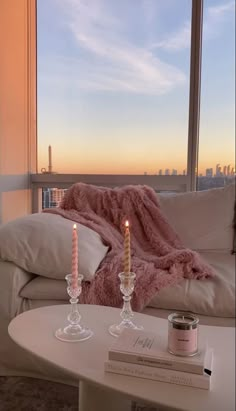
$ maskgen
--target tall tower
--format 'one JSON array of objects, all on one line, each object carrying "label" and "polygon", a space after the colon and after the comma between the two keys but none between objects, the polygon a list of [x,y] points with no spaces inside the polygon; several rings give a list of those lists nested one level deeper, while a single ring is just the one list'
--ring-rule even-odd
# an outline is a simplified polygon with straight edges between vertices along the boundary
[{"label": "tall tower", "polygon": [[41,168],[41,173],[46,174],[57,174],[55,173],[57,172],[53,171],[52,162],[52,148],[50,144],[48,147],[48,169],[44,168]]},{"label": "tall tower", "polygon": [[52,152],[51,145],[49,145],[48,150],[48,156],[49,160],[48,171],[50,173],[52,173]]},{"label": "tall tower", "polygon": [[221,174],[221,165],[220,164],[216,164],[216,174],[215,172],[216,177],[219,177]]}]

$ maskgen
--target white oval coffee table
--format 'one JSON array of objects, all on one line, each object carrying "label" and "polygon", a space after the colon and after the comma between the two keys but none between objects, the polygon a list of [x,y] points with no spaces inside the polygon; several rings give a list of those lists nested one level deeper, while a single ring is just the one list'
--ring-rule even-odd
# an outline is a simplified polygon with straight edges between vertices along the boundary
[{"label": "white oval coffee table", "polygon": [[[208,326],[200,325],[200,332],[203,338],[207,338],[209,346],[214,347],[214,370],[212,378],[212,387],[210,391],[189,387],[125,376],[107,373],[104,372],[104,361],[107,357],[108,349],[115,339],[108,333],[108,327],[115,322],[120,322],[120,309],[108,307],[91,305],[80,305],[83,323],[94,331],[94,336],[88,340],[76,343],[60,342],[54,335],[55,330],[65,325],[67,315],[69,311],[69,305],[58,305],[31,310],[19,315],[11,321],[8,331],[10,336],[16,343],[29,352],[65,371],[65,374],[78,378],[80,386],[79,393],[79,411],[125,411],[129,409],[130,399],[146,402],[157,406],[158,410],[219,411],[235,411],[235,328]],[[135,313],[135,321],[148,330],[155,330],[160,334],[167,336],[167,320],[161,319],[143,314]]]}]

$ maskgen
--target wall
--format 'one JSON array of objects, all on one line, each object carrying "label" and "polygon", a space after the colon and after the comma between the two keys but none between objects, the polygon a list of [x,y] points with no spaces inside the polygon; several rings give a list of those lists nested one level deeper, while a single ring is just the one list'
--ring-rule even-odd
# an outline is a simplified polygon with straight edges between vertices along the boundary
[{"label": "wall", "polygon": [[36,47],[35,0],[0,0],[0,48],[1,52],[0,77],[0,189],[0,224],[31,212],[31,195],[29,174],[36,171],[37,158],[36,123]]}]

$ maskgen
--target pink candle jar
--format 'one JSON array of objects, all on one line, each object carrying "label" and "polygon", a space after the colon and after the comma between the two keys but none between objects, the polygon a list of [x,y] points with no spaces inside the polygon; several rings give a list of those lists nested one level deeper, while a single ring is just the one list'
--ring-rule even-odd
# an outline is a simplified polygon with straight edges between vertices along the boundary
[{"label": "pink candle jar", "polygon": [[168,316],[168,351],[172,354],[180,356],[192,356],[198,353],[198,326],[199,320],[194,314],[188,313],[173,313]]}]

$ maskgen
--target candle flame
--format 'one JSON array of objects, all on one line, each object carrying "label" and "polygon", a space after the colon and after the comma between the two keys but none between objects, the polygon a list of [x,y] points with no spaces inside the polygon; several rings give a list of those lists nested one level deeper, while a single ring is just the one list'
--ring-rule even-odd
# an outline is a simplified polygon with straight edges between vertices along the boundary
[{"label": "candle flame", "polygon": [[73,226],[73,229],[77,229],[77,225],[75,223]]},{"label": "candle flame", "polygon": [[126,220],[125,225],[125,227],[129,227],[129,222],[130,221]]}]

